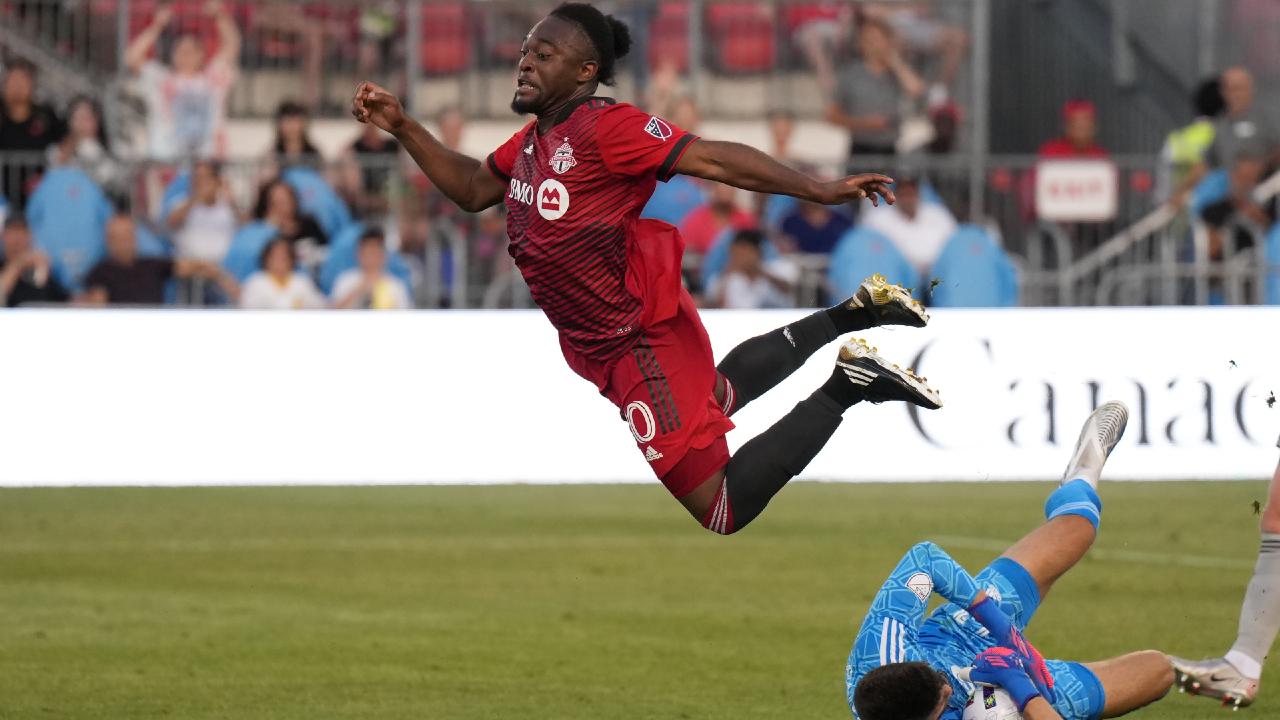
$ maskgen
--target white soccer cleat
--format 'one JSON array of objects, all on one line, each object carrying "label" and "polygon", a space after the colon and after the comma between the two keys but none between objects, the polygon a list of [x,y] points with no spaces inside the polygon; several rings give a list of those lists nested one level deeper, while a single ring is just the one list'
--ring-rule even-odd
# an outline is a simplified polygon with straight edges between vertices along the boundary
[{"label": "white soccer cleat", "polygon": [[870,347],[861,339],[853,338],[841,345],[836,365],[850,381],[862,388],[866,400],[875,403],[890,401],[905,401],[929,409],[938,409],[943,406],[939,393],[928,386],[926,378],[917,377],[911,368],[904,370],[877,355],[875,348]]},{"label": "white soccer cleat", "polygon": [[1101,406],[1090,415],[1084,423],[1072,457],[1062,478],[1062,483],[1079,478],[1083,478],[1096,487],[1102,468],[1110,454],[1122,437],[1126,427],[1128,418],[1128,408],[1124,403],[1117,401],[1109,401]]},{"label": "white soccer cleat", "polygon": [[1259,681],[1245,677],[1222,657],[1196,662],[1172,656],[1168,656],[1175,670],[1175,685],[1181,692],[1213,698],[1221,701],[1224,706],[1235,710],[1252,704],[1258,692]]}]

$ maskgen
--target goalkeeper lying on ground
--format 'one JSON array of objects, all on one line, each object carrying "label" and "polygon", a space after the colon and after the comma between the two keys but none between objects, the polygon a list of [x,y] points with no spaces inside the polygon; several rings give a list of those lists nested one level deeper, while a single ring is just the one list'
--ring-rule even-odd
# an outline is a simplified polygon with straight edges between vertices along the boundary
[{"label": "goalkeeper lying on ground", "polygon": [[[1123,434],[1128,414],[1123,404],[1114,402],[1103,405],[1087,419],[1062,484],[1046,501],[1046,523],[1023,538],[974,578],[936,545],[926,542],[911,548],[875,597],[849,658],[846,674],[847,699],[859,720],[959,720],[975,681],[1004,687],[1028,720],[1091,720],[1122,715],[1164,697],[1175,678],[1169,658],[1157,651],[1143,651],[1100,662],[1085,664],[1044,659],[1021,635],[1053,583],[1081,559],[1095,538],[1102,506],[1095,490],[1104,462]],[[937,593],[948,601],[924,619],[931,593]]]}]

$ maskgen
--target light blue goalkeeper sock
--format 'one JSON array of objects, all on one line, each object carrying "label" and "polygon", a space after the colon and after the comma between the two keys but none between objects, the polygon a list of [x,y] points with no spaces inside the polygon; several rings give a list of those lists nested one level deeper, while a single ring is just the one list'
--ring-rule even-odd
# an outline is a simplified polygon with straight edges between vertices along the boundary
[{"label": "light blue goalkeeper sock", "polygon": [[1062,485],[1050,495],[1046,502],[1045,508],[1046,520],[1050,520],[1063,515],[1078,515],[1088,520],[1094,527],[1096,532],[1099,526],[1102,504],[1095,490],[1086,479],[1074,479]]}]

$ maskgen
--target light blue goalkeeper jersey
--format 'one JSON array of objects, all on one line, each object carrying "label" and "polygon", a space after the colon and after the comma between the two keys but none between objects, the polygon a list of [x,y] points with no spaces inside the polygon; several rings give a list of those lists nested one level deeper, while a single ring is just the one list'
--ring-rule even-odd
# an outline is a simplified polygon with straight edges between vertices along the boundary
[{"label": "light blue goalkeeper jersey", "polygon": [[[976,580],[936,544],[925,542],[911,548],[876,595],[861,627],[847,664],[846,673],[847,699],[852,710],[855,686],[865,673],[884,664],[911,661],[922,661],[947,674],[955,690],[949,707],[940,720],[950,720],[961,717],[964,704],[973,686],[955,677],[954,669],[969,667],[975,655],[995,644],[987,638],[988,633],[966,610],[979,594],[980,586]],[[931,593],[936,593],[950,602],[939,607],[925,619]]]}]

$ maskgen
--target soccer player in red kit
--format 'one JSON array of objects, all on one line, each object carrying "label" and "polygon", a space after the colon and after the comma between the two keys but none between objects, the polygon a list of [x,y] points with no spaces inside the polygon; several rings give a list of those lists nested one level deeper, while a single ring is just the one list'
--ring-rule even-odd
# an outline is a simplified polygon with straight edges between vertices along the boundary
[{"label": "soccer player in red kit", "polygon": [[821,388],[731,457],[724,435],[735,426],[728,417],[795,371],[816,351],[842,334],[882,325],[925,326],[928,318],[907,291],[873,275],[849,301],[740,344],[716,367],[707,333],[681,280],[682,238],[670,224],[638,218],[656,185],[677,172],[757,192],[788,195],[834,205],[865,197],[894,199],[884,175],[860,175],[822,184],[742,144],[703,140],[627,104],[594,95],[599,84],[612,85],[616,62],[631,46],[626,26],[588,4],[561,4],[530,31],[523,44],[512,110],[537,117],[482,162],[446,148],[403,111],[396,97],[370,82],[359,85],[351,108],[356,118],[393,133],[439,190],[469,213],[506,202],[510,251],[539,306],[559,332],[562,351],[570,367],[615,404],[657,477],[706,528],[725,535],[737,531],[757,516],[777,492],[814,457],[839,426],[844,410],[862,401],[900,400],[935,409],[942,403],[924,381],[886,361],[859,340],[842,344],[833,375]]}]

